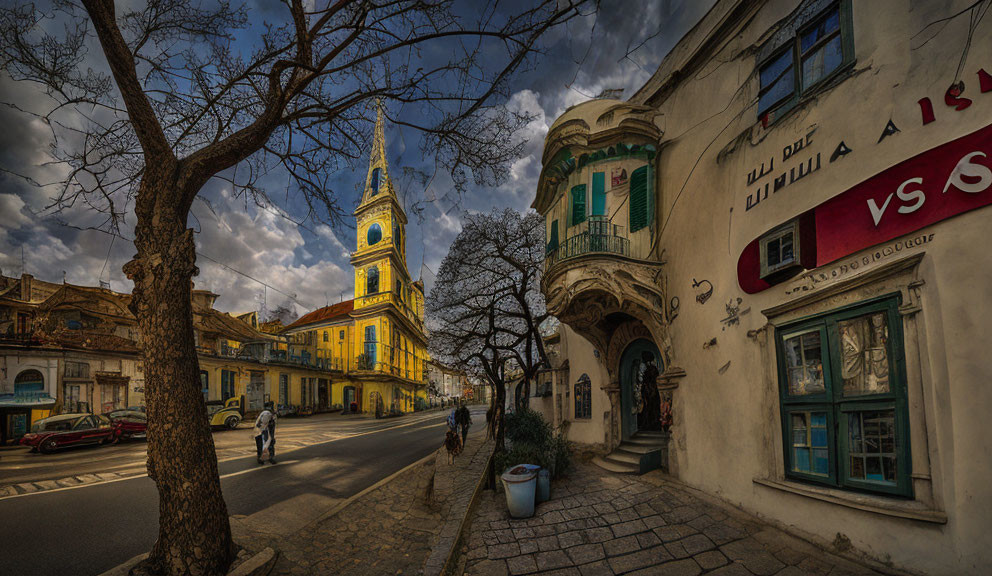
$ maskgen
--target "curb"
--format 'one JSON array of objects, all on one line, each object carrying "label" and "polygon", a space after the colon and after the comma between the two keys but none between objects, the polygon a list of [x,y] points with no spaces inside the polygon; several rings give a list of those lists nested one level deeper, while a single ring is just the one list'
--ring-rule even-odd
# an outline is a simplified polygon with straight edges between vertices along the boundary
[{"label": "curb", "polygon": [[[253,555],[228,572],[226,576],[266,576],[272,571],[279,554],[269,546],[261,551]],[[127,576],[132,568],[147,557],[149,553],[144,553],[134,557],[115,567],[98,576]]]},{"label": "curb", "polygon": [[316,524],[332,517],[351,504],[375,490],[390,482],[402,474],[416,467],[424,464],[429,460],[437,456],[436,450],[423,458],[408,465],[356,494],[337,504],[329,510],[317,518],[313,520],[298,530],[297,533],[307,529]]},{"label": "curb", "polygon": [[[459,525],[458,533],[450,549],[449,549],[445,560],[441,567],[440,571],[436,573],[439,576],[453,574],[452,570],[455,560],[458,556],[457,550],[458,550],[478,499],[489,473],[495,453],[495,446],[487,459],[483,474],[481,474],[469,503]],[[429,573],[433,576],[435,573]]]}]

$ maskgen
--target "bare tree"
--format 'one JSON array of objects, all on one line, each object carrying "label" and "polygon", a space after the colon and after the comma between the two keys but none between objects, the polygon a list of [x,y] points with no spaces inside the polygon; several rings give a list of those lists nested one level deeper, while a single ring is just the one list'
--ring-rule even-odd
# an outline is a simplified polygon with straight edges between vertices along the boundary
[{"label": "bare tree", "polygon": [[136,254],[123,270],[134,283],[132,307],[143,335],[149,423],[148,468],[161,496],[158,541],[139,571],[174,574],[224,574],[232,559],[231,535],[199,384],[191,318],[191,278],[197,273],[193,234],[187,223],[193,201],[211,179],[225,180],[242,200],[270,206],[265,182],[290,181],[286,189],[309,208],[309,217],[335,221],[343,212],[331,183],[332,174],[362,157],[370,140],[373,100],[383,100],[387,109],[413,107],[416,113],[391,118],[392,122],[421,131],[423,154],[433,156],[458,186],[499,183],[506,175],[508,162],[521,152],[515,133],[531,119],[503,107],[513,72],[533,63],[542,33],[579,15],[579,8],[596,0],[538,0],[530,8],[510,14],[502,2],[456,3],[452,0],[283,0],[280,12],[250,19],[246,5],[228,0],[49,0],[45,3],[5,2],[0,9],[0,64],[10,79],[36,85],[51,104],[44,112],[20,107],[51,127],[53,161],[66,167],[66,177],[54,184],[53,209],[84,205],[104,215],[103,228],[115,232],[133,223]]},{"label": "bare tree", "polygon": [[540,328],[548,318],[543,295],[540,290],[540,272],[544,257],[544,222],[540,215],[533,212],[523,215],[508,208],[485,214],[469,215],[441,265],[426,304],[431,355],[450,365],[457,366],[486,379],[494,391],[490,433],[502,450],[504,437],[503,422],[506,395],[505,380],[508,367],[522,371],[523,394],[517,393],[517,408],[525,405],[529,384],[540,369],[548,365]]}]

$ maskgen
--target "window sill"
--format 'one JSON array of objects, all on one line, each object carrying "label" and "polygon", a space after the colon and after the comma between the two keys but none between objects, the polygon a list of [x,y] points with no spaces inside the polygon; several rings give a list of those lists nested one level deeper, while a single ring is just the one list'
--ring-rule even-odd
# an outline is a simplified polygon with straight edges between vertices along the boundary
[{"label": "window sill", "polygon": [[926,508],[917,501],[901,501],[875,496],[860,494],[829,488],[812,486],[795,482],[763,478],[753,478],[754,483],[769,488],[855,509],[882,515],[938,524],[947,524],[947,516],[943,511]]}]

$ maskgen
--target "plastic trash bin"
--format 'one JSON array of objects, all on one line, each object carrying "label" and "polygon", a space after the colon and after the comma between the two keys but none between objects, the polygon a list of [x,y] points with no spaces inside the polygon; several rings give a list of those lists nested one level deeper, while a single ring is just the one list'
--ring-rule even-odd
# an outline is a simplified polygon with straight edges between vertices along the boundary
[{"label": "plastic trash bin", "polygon": [[521,465],[511,468],[502,474],[501,479],[506,495],[508,509],[512,518],[527,518],[532,517],[534,513],[537,478],[537,471],[525,465]]},{"label": "plastic trash bin", "polygon": [[550,471],[544,468],[538,469],[536,500],[538,503],[550,500]]}]

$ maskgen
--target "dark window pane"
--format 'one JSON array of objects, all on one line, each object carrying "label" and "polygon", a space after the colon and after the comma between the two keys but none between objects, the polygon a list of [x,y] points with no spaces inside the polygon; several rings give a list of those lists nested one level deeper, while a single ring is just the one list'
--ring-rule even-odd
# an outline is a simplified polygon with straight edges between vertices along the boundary
[{"label": "dark window pane", "polygon": [[795,463],[794,470],[802,472],[811,472],[810,467],[809,448],[796,448],[795,451],[794,465]]},{"label": "dark window pane", "polygon": [[801,37],[801,51],[803,54],[819,40],[826,37],[832,32],[839,28],[839,10],[835,9]]},{"label": "dark window pane", "polygon": [[828,451],[825,449],[813,449],[814,462],[813,463],[813,472],[817,474],[825,475],[829,473],[829,466]]},{"label": "dark window pane", "polygon": [[769,240],[766,246],[766,264],[768,268],[771,268],[778,265],[781,261],[780,256],[780,243],[779,239]]},{"label": "dark window pane", "polygon": [[884,475],[886,481],[894,484],[897,480],[896,476],[897,472],[896,457],[892,456],[883,457]]},{"label": "dark window pane", "polygon": [[781,239],[781,262],[789,262],[794,259],[793,246],[793,238],[792,234],[788,234]]},{"label": "dark window pane", "polygon": [[877,457],[866,457],[866,478],[869,480],[882,481],[883,479],[881,464],[881,459]]},{"label": "dark window pane", "polygon": [[865,479],[864,459],[859,456],[851,456],[851,465],[850,478],[857,479]]},{"label": "dark window pane", "polygon": [[764,66],[759,73],[761,87],[762,89],[774,83],[783,73],[792,68],[793,62],[793,50],[786,50],[779,56]]},{"label": "dark window pane", "polygon": [[823,46],[803,58],[802,65],[802,75],[803,89],[813,85],[839,67],[843,62],[843,53],[841,35],[838,34]]},{"label": "dark window pane", "polygon": [[765,92],[759,97],[758,110],[759,115],[763,113],[783,99],[793,93],[795,89],[795,71],[791,68],[784,74]]}]

